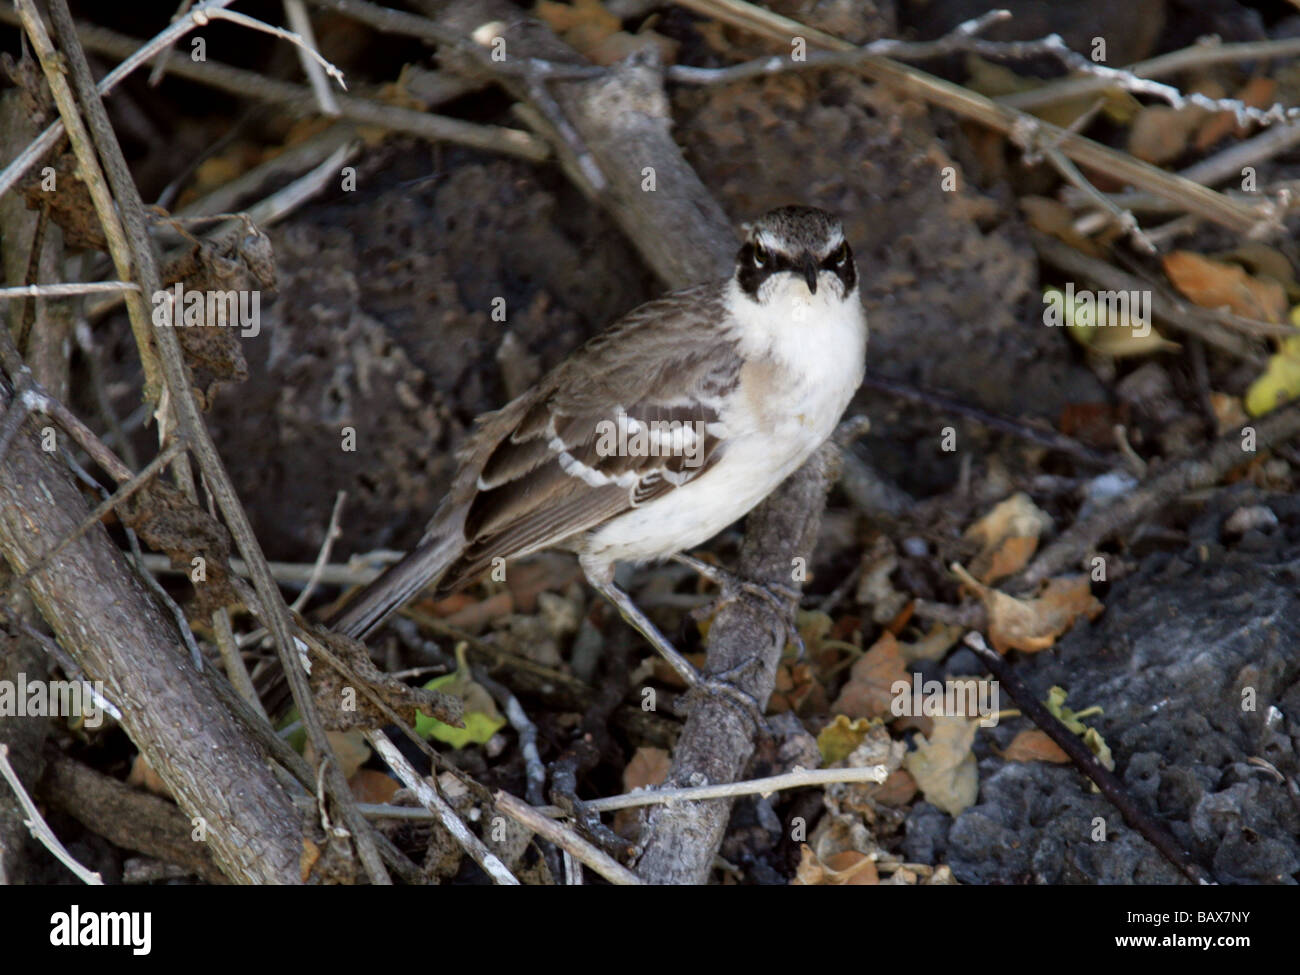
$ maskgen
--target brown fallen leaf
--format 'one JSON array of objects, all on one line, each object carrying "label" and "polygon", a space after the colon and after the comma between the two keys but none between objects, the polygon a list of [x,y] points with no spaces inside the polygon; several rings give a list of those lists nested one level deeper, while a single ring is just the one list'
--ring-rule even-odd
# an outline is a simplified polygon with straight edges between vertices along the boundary
[{"label": "brown fallen leaf", "polygon": [[831,707],[832,712],[854,718],[889,717],[894,682],[909,680],[901,650],[897,640],[891,633],[886,632],[851,666],[849,679]]},{"label": "brown fallen leaf", "polygon": [[995,649],[1002,654],[1012,649],[1028,652],[1037,652],[1048,648],[1082,616],[1093,620],[1105,608],[1091,593],[1089,577],[1085,574],[1049,580],[1042,593],[1034,599],[1021,600],[980,583],[962,566],[954,564],[951,570],[982,599],[989,618],[989,638]]},{"label": "brown fallen leaf", "polygon": [[[1240,138],[1244,138],[1249,131],[1243,126],[1238,125],[1236,114],[1230,110],[1212,114],[1201,123],[1194,141],[1195,148],[1199,151],[1205,151],[1222,139],[1234,133]],[[1277,84],[1275,79],[1260,76],[1251,79],[1236,93],[1235,98],[1249,107],[1264,109],[1269,108],[1276,100]]]},{"label": "brown fallen leaf", "polygon": [[668,752],[662,749],[642,746],[638,748],[623,770],[623,786],[625,791],[631,791],[638,788],[660,785],[666,781],[671,764],[671,758]]},{"label": "brown fallen leaf", "polygon": [[1026,565],[1036,550],[1041,533],[1051,530],[1053,520],[1034,504],[1026,493],[1020,492],[998,504],[987,514],[970,526],[964,534],[966,538],[982,544],[982,551],[971,561],[970,572],[984,583],[991,584],[1001,578],[1017,573]]},{"label": "brown fallen leaf", "polygon": [[896,769],[872,794],[871,798],[882,805],[898,808],[905,806],[912,800],[918,790],[917,782],[906,770]]},{"label": "brown fallen leaf", "polygon": [[801,846],[801,861],[797,869],[792,885],[876,885],[879,881],[875,862],[868,856],[855,850],[846,850],[830,855],[824,860],[820,859],[808,844]]},{"label": "brown fallen leaf", "polygon": [[1131,154],[1144,161],[1157,165],[1174,161],[1186,151],[1191,136],[1201,127],[1209,112],[1198,106],[1187,106],[1177,109],[1164,105],[1151,105],[1143,108],[1135,118],[1129,133],[1128,148]]},{"label": "brown fallen leaf", "polygon": [[1165,272],[1178,291],[1199,306],[1209,308],[1227,307],[1238,315],[1273,323],[1283,322],[1287,311],[1286,289],[1279,282],[1270,278],[1252,276],[1239,266],[1205,257],[1188,251],[1175,251],[1165,256],[1162,262]]},{"label": "brown fallen leaf", "polygon": [[1039,729],[1028,729],[1018,733],[1006,750],[1000,753],[1005,760],[1018,762],[1041,761],[1056,763],[1068,763],[1071,759],[1046,733]]},{"label": "brown fallen leaf", "polygon": [[919,661],[941,659],[962,636],[964,632],[962,627],[935,622],[920,639],[912,642],[900,641],[899,646],[904,661],[910,664]]},{"label": "brown fallen leaf", "polygon": [[374,769],[361,769],[348,779],[348,784],[355,800],[364,803],[384,804],[389,802],[400,787],[399,783],[389,775]]},{"label": "brown fallen leaf", "polygon": [[1094,241],[1076,230],[1074,212],[1065,204],[1050,198],[1030,195],[1021,198],[1019,204],[1027,221],[1033,228],[1058,239],[1089,256],[1099,258],[1104,256],[1104,248]]}]

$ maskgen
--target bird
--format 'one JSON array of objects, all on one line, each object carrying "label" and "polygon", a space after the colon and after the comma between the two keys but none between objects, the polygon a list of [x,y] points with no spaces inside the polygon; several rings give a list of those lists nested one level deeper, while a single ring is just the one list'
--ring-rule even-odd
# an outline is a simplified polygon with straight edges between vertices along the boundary
[{"label": "bird", "polygon": [[551,548],[573,551],[589,584],[662,654],[690,687],[737,696],[729,682],[700,676],[615,582],[615,566],[678,559],[727,584],[739,581],[686,554],[750,512],[828,439],[863,378],[868,332],[853,254],[839,218],[817,207],[784,205],[742,227],[743,237],[731,276],[671,292],[639,306],[581,345],[513,401],[478,418],[457,453],[453,480],[416,547],[372,581],[327,621],[334,630],[362,640],[405,603],[431,584],[444,596],[472,582],[490,567]]}]

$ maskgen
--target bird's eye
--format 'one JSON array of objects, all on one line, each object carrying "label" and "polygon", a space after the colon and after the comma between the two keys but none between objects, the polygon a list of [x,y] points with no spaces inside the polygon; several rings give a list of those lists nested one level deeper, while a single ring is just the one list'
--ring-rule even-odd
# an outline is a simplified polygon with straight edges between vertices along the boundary
[{"label": "bird's eye", "polygon": [[844,267],[847,263],[849,259],[849,250],[846,242],[842,242],[838,249],[834,252],[833,259],[836,267]]},{"label": "bird's eye", "polygon": [[752,251],[752,261],[755,268],[763,268],[768,264],[769,256],[766,250],[760,244],[754,244]]}]

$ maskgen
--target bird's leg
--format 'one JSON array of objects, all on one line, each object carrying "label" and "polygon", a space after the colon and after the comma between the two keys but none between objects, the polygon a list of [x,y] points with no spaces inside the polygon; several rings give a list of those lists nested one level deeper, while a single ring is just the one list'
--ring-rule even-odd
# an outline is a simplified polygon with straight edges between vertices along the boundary
[{"label": "bird's leg", "polygon": [[753,697],[724,678],[743,668],[735,668],[726,675],[704,676],[682,656],[635,604],[629,596],[613,583],[613,566],[580,561],[589,583],[617,609],[624,620],[644,637],[692,690],[699,690],[726,698],[743,710],[761,732],[768,728],[761,709]]},{"label": "bird's leg", "polygon": [[797,609],[801,595],[798,588],[777,583],[761,584],[742,579],[730,572],[684,553],[677,553],[670,558],[691,568],[718,587],[721,593],[700,616],[711,616],[724,606],[738,599],[742,593],[747,593],[767,603],[785,624],[787,640],[795,645],[800,660],[806,656],[806,650],[802,637],[790,612],[791,606]]}]

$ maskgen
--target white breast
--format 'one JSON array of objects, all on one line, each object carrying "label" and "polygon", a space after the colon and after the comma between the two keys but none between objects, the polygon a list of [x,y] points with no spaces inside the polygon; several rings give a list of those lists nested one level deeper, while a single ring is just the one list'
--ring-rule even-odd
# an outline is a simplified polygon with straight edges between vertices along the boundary
[{"label": "white breast", "polygon": [[661,558],[703,543],[752,509],[808,458],[829,436],[863,377],[867,331],[865,317],[856,290],[844,301],[825,286],[812,296],[801,282],[792,280],[765,305],[758,305],[733,286],[727,300],[741,338],[740,350],[747,363],[736,391],[727,399],[721,416],[726,447],[721,459],[699,478],[613,520],[591,534],[582,547],[588,554],[606,560],[640,562]]}]

